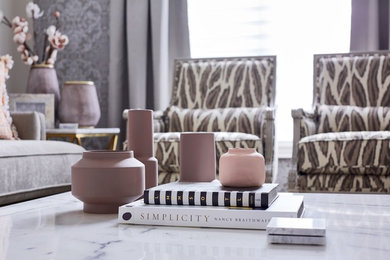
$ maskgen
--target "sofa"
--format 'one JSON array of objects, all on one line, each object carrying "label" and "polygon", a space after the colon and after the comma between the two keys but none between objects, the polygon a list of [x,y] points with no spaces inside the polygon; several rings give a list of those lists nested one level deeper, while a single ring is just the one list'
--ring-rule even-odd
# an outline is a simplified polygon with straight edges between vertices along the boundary
[{"label": "sofa", "polygon": [[84,148],[75,144],[59,141],[46,141],[45,130],[44,115],[37,112],[24,112],[20,113],[11,113],[12,120],[18,132],[19,140],[0,140],[0,205],[4,205],[58,193],[70,190],[70,178],[71,166],[81,158]]}]

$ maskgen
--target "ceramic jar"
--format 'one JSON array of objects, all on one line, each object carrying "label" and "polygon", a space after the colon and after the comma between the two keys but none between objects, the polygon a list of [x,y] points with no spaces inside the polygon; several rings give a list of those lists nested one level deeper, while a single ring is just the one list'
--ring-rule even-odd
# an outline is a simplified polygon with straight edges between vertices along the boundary
[{"label": "ceramic jar", "polygon": [[229,148],[228,152],[224,154],[220,157],[219,166],[219,179],[222,185],[232,187],[248,187],[261,186],[265,181],[265,166],[264,157],[253,148]]},{"label": "ceramic jar", "polygon": [[216,159],[215,142],[215,138],[213,133],[200,132],[192,133],[180,133],[180,175],[179,180],[182,182],[209,182],[215,180],[216,176]]},{"label": "ceramic jar", "polygon": [[59,118],[61,123],[77,123],[81,127],[92,127],[96,126],[101,116],[101,112],[96,89],[95,84],[91,81],[66,81],[62,89],[61,94],[61,98],[59,106]]},{"label": "ceramic jar", "polygon": [[57,110],[59,105],[60,97],[60,92],[58,80],[56,72],[53,65],[47,64],[36,64],[31,66],[28,77],[27,84],[26,93],[37,93],[50,94],[54,94],[55,100],[55,109]]},{"label": "ceramic jar", "polygon": [[71,174],[72,194],[84,203],[84,212],[91,213],[117,213],[119,206],[129,203],[140,197],[143,193],[145,188],[145,169],[144,164],[134,158],[133,151],[86,151],[78,162],[71,167]]}]

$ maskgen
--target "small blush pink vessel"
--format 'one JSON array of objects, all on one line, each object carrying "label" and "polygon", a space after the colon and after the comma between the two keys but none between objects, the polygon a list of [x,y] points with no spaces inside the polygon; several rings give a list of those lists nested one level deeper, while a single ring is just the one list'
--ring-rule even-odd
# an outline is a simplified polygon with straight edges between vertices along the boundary
[{"label": "small blush pink vessel", "polygon": [[223,186],[236,187],[258,187],[262,185],[265,181],[265,164],[263,155],[257,152],[255,148],[229,148],[228,152],[224,154],[220,157],[219,166],[219,180]]}]

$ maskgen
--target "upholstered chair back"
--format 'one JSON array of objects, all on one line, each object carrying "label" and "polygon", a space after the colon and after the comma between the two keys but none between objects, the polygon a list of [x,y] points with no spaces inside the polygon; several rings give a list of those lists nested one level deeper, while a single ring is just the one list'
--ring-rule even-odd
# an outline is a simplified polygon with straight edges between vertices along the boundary
[{"label": "upholstered chair back", "polygon": [[275,88],[276,56],[263,56],[258,57],[211,58],[176,60],[173,90],[171,104],[166,111],[168,120],[167,125],[169,132],[203,131],[214,132],[242,132],[262,136],[262,124],[267,108],[273,107],[275,98]]},{"label": "upholstered chair back", "polygon": [[199,108],[206,109],[236,107],[248,107],[273,106],[275,98],[275,84],[276,60],[276,56],[263,56],[261,57],[215,58],[176,60],[175,69],[173,91],[171,105],[186,108],[194,109]]},{"label": "upholstered chair back", "polygon": [[360,53],[315,55],[314,60],[314,98],[313,102],[318,115],[317,130],[318,133],[353,131],[383,131],[390,130],[390,57],[388,52],[379,52],[375,53]]},{"label": "upholstered chair back", "polygon": [[315,55],[314,60],[315,75],[314,76],[314,105],[322,104],[325,105],[349,105],[363,107],[367,107],[390,106],[390,57],[387,51],[382,53],[364,53],[328,55]]}]

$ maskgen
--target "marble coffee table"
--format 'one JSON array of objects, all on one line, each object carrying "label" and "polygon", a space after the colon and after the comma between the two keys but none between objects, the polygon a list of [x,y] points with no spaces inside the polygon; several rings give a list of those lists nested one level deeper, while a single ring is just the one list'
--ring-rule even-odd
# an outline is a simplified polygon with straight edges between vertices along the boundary
[{"label": "marble coffee table", "polygon": [[245,230],[148,226],[118,225],[116,214],[104,215],[85,214],[82,210],[82,204],[69,193],[60,194],[0,208],[0,259],[183,259],[187,260],[194,259],[301,259],[389,259],[390,253],[390,195],[308,194],[304,194],[306,210],[304,217],[316,217],[327,218],[327,240],[325,246],[281,245],[268,244],[266,232],[261,230]]}]

